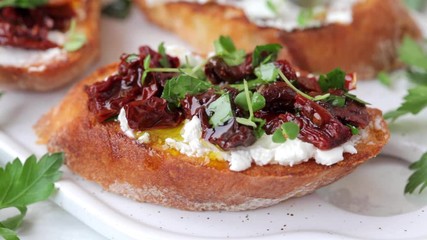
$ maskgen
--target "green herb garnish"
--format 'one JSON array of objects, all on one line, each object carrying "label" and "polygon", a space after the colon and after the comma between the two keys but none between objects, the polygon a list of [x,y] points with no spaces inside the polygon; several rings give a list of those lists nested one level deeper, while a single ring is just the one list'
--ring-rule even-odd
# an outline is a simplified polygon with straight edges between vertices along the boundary
[{"label": "green herb garnish", "polygon": [[344,107],[346,102],[346,98],[344,96],[330,95],[327,99],[327,101],[331,103],[333,106],[340,107]]},{"label": "green herb garnish", "polygon": [[346,124],[346,126],[348,126],[350,128],[352,135],[358,135],[359,133],[359,129],[357,127],[350,124]]},{"label": "green herb garnish", "polygon": [[207,109],[208,115],[210,115],[209,123],[215,128],[223,125],[232,118],[233,118],[233,114],[230,101],[230,97],[228,93],[224,94],[219,98],[210,104]]},{"label": "green herb garnish", "polygon": [[[399,49],[398,48],[399,57],[402,61],[408,65],[408,69],[407,74],[410,79],[419,84],[427,84],[427,79],[423,79],[425,75],[427,78],[427,52],[415,41],[409,37],[405,37]],[[415,115],[427,107],[427,85],[420,85],[408,90],[408,94],[404,97],[404,101],[400,107],[393,111],[388,112],[383,116],[387,119],[392,119],[393,121],[402,116],[410,113]]]},{"label": "green herb garnish", "polygon": [[267,83],[275,82],[277,79],[279,75],[279,69],[272,63],[269,63],[265,64],[261,64],[259,67],[255,68],[254,72],[257,77]]},{"label": "green herb garnish", "polygon": [[220,36],[220,38],[214,42],[215,51],[217,56],[219,56],[230,66],[234,66],[239,65],[244,62],[246,54],[244,50],[237,50],[231,38],[230,37]]},{"label": "green herb garnish", "polygon": [[401,45],[398,50],[399,58],[406,64],[411,67],[417,67],[422,69],[427,70],[427,56],[426,52],[422,47],[421,45],[411,38],[407,36],[405,36]]},{"label": "green herb garnish", "polygon": [[254,128],[258,127],[257,123],[261,123],[265,124],[265,120],[256,118],[255,119],[254,112],[260,110],[265,107],[266,103],[265,99],[262,95],[258,93],[254,93],[254,95],[249,89],[248,84],[246,80],[244,80],[244,91],[240,93],[236,96],[235,103],[244,109],[248,111],[249,111],[249,117],[247,118],[239,118],[241,117],[235,118],[237,122],[243,125],[250,126]]},{"label": "green herb garnish", "polygon": [[378,73],[377,77],[382,84],[389,87],[390,85],[391,87],[392,81],[390,75],[383,71],[379,72],[381,73]]},{"label": "green herb garnish", "polygon": [[426,4],[425,0],[406,0],[404,1],[406,5],[407,6],[412,9],[414,10],[421,11],[425,8]]},{"label": "green herb garnish", "polygon": [[323,92],[327,92],[329,90],[339,89],[340,90],[345,90],[345,79],[346,73],[340,69],[338,68],[333,70],[325,75],[320,75],[319,80],[318,82]]},{"label": "green herb garnish", "polygon": [[158,53],[161,55],[161,59],[159,61],[162,67],[167,68],[171,67],[170,66],[170,65],[166,52],[163,41],[160,45],[159,43],[158,49]]},{"label": "green herb garnish", "polygon": [[82,32],[76,31],[76,21],[77,20],[73,19],[70,24],[70,27],[67,33],[67,37],[63,47],[66,51],[71,52],[77,51],[78,50],[83,47],[83,45],[87,42],[87,38],[85,34]]},{"label": "green herb garnish", "polygon": [[180,100],[184,99],[187,94],[194,95],[203,92],[212,87],[212,83],[198,79],[191,76],[185,75],[180,75],[167,81],[164,88],[161,98],[165,99],[168,103],[176,106],[180,106]]},{"label": "green herb garnish", "polygon": [[410,113],[414,115],[417,114],[425,108],[427,107],[427,86],[418,86],[416,87],[408,90],[408,94],[404,97],[404,101],[400,107],[396,110],[388,112],[384,116],[385,119],[392,119],[393,121],[402,116]]},{"label": "green herb garnish", "polygon": [[417,161],[411,164],[409,167],[411,170],[415,171],[409,178],[404,190],[405,193],[409,193],[410,194],[414,192],[418,187],[420,187],[419,192],[420,194],[427,186],[427,153],[424,153],[421,158]]},{"label": "green herb garnish", "polygon": [[274,132],[272,138],[273,142],[278,143],[284,143],[287,139],[291,139],[292,140],[296,139],[300,131],[299,125],[293,122],[286,122],[281,125],[281,127]]},{"label": "green herb garnish", "polygon": [[311,100],[312,101],[318,101],[325,100],[332,94],[326,93],[324,95],[320,95],[313,97],[303,92],[294,86],[286,76],[279,70],[279,75],[286,84],[298,94],[302,96],[307,99]]},{"label": "green herb garnish", "polygon": [[57,153],[53,154],[45,154],[38,162],[34,155],[29,157],[23,165],[19,158],[7,164],[4,168],[0,167],[0,209],[13,208],[18,209],[20,213],[16,216],[0,222],[0,235],[7,240],[14,240],[19,239],[16,234],[15,230],[20,226],[26,214],[28,205],[48,199],[51,194],[55,191],[54,182],[60,178],[61,174],[59,170],[63,163],[63,153]]},{"label": "green herb garnish", "polygon": [[42,6],[48,3],[48,0],[2,0],[0,3],[0,8],[6,7],[10,7],[29,8],[33,8],[37,7]]},{"label": "green herb garnish", "polygon": [[132,4],[132,1],[130,0],[116,0],[111,3],[107,5],[102,8],[102,13],[107,16],[120,19],[124,19],[125,18],[129,15]]},{"label": "green herb garnish", "polygon": [[367,102],[363,100],[362,100],[355,95],[353,94],[351,94],[347,92],[347,93],[344,94],[344,96],[352,100],[364,105],[369,105],[371,104]]},{"label": "green herb garnish", "polygon": [[265,44],[267,45],[256,46],[252,55],[252,66],[255,67],[262,63],[267,59],[270,61],[272,61],[276,60],[279,52],[282,48],[282,46],[278,44]]},{"label": "green herb garnish", "polygon": [[137,54],[129,54],[126,59],[125,61],[128,63],[130,63],[134,61],[139,59],[139,55]]}]

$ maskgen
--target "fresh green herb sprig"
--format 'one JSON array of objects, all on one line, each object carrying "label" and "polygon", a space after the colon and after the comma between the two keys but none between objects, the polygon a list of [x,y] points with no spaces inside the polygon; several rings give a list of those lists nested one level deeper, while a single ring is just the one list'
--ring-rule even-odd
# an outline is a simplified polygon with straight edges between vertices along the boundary
[{"label": "fresh green herb sprig", "polygon": [[280,71],[279,70],[279,75],[286,84],[297,93],[305,98],[306,98],[312,101],[318,101],[327,99],[330,95],[331,94],[327,93],[323,95],[319,95],[315,97],[311,97],[311,96],[303,92],[294,86],[286,76]]},{"label": "fresh green herb sprig", "polygon": [[160,61],[159,61],[162,67],[167,68],[171,67],[166,52],[163,41],[160,45],[159,43],[158,49],[158,53],[162,56],[161,57]]},{"label": "fresh green herb sprig", "polygon": [[167,81],[161,96],[161,98],[165,99],[168,103],[178,107],[180,106],[180,100],[184,99],[187,94],[194,95],[205,91],[212,87],[212,85],[210,82],[203,80],[187,75],[180,75]]},{"label": "fresh green herb sprig", "polygon": [[411,194],[415,192],[415,191],[419,186],[419,193],[421,193],[427,186],[427,153],[424,153],[419,160],[411,164],[409,168],[415,172],[409,177],[409,178],[405,187],[404,192],[407,193]]},{"label": "fresh green herb sprig", "polygon": [[380,82],[384,85],[388,87],[390,87],[392,84],[392,80],[390,76],[386,72],[382,71],[379,73],[378,73],[377,77]]},{"label": "fresh green herb sprig", "polygon": [[390,119],[394,121],[402,116],[407,114],[411,114],[415,115],[422,111],[423,109],[427,108],[427,51],[424,50],[421,45],[409,37],[405,37],[401,45],[398,50],[400,60],[404,62],[408,66],[407,75],[412,81],[418,85],[408,90],[407,94],[404,98],[404,102],[395,110],[386,113],[384,116],[386,119]]},{"label": "fresh green herb sprig", "polygon": [[37,202],[47,200],[55,190],[54,186],[54,182],[60,179],[61,173],[59,170],[63,163],[63,153],[45,154],[38,162],[34,155],[29,157],[23,165],[19,158],[7,164],[4,168],[0,167],[0,198],[0,210],[8,208],[16,208],[21,213],[13,217],[0,222],[0,236],[7,240],[15,240],[19,239],[15,231],[22,223],[27,211],[27,206]]},{"label": "fresh green herb sprig", "polygon": [[273,142],[278,143],[282,143],[286,142],[287,139],[293,140],[296,139],[299,134],[300,130],[300,128],[297,123],[291,122],[286,122],[282,124],[280,128],[275,130],[272,137]]},{"label": "fresh green herb sprig", "polygon": [[282,48],[283,47],[279,44],[265,44],[267,45],[262,45],[256,46],[253,53],[252,54],[252,67],[256,67],[262,63],[268,63],[268,62],[276,60],[278,56],[279,52]]},{"label": "fresh green herb sprig", "polygon": [[402,116],[403,116],[407,114],[411,114],[415,115],[422,111],[423,109],[427,108],[427,86],[418,86],[416,87],[408,90],[408,94],[404,97],[404,101],[400,107],[393,111],[387,112],[384,116],[385,119],[390,119],[394,121]]},{"label": "fresh green herb sprig", "polygon": [[[401,105],[397,109],[384,114],[384,118],[394,121],[403,116],[409,114],[415,115],[427,108],[427,51],[418,42],[407,36],[403,40],[398,50],[399,59],[407,65],[406,72],[406,76],[416,85],[409,89]],[[427,187],[427,153],[425,153],[419,160],[410,165],[410,169],[414,171],[409,178],[405,187],[404,192],[405,193],[413,194],[419,186],[419,194]],[[388,74],[383,73],[377,77],[382,81],[381,78],[391,78]]]},{"label": "fresh green herb sprig", "polygon": [[407,6],[412,9],[414,10],[421,11],[424,9],[425,9],[426,4],[425,0],[406,0],[404,1],[406,5]]},{"label": "fresh green herb sprig", "polygon": [[218,40],[214,41],[215,52],[217,56],[219,56],[230,66],[234,66],[239,65],[244,62],[246,54],[244,50],[237,50],[231,38],[227,36],[220,36]]},{"label": "fresh green herb sprig", "polygon": [[200,76],[199,72],[202,66],[205,65],[205,62],[199,63],[201,64],[194,66],[190,66],[188,63],[186,66],[182,66],[178,68],[168,68],[164,67],[156,68],[151,68],[150,66],[151,60],[151,56],[147,55],[144,59],[143,63],[144,71],[142,75],[140,81],[142,86],[145,82],[146,78],[150,72],[171,73],[176,73],[190,76],[194,78],[201,79],[205,79],[204,73],[203,76]]},{"label": "fresh green herb sprig", "polygon": [[209,105],[207,109],[208,115],[210,115],[209,122],[214,128],[223,125],[227,122],[232,118],[233,118],[233,114],[230,101],[230,97],[228,93],[225,93],[220,97]]},{"label": "fresh green herb sprig", "polygon": [[82,32],[76,30],[76,21],[77,20],[73,19],[70,24],[70,27],[67,33],[67,37],[63,47],[66,51],[71,52],[77,51],[78,50],[82,48],[87,41],[87,39],[86,35]]},{"label": "fresh green herb sprig", "polygon": [[120,19],[124,19],[129,15],[131,8],[132,4],[132,0],[116,0],[105,6],[103,6],[102,11],[103,14],[110,17]]},{"label": "fresh green herb sprig", "polygon": [[48,3],[48,0],[2,0],[0,3],[0,8],[6,7],[10,7],[29,8],[33,8],[37,7],[42,6]]},{"label": "fresh green herb sprig", "polygon": [[254,113],[255,112],[264,108],[266,104],[266,100],[265,99],[261,94],[257,93],[258,92],[253,93],[250,91],[246,80],[244,80],[244,91],[238,94],[235,99],[235,103],[239,106],[250,113],[248,118],[239,118],[241,117],[235,118],[237,122],[243,125],[250,126],[254,128],[258,128],[258,124],[263,123],[263,119],[261,119],[255,118]]}]

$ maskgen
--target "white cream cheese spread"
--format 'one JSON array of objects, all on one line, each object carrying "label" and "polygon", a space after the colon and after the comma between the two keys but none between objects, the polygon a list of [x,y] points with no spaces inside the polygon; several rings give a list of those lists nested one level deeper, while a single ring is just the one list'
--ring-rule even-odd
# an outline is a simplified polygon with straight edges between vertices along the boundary
[{"label": "white cream cheese spread", "polygon": [[[65,60],[66,56],[66,51],[61,48],[53,48],[45,50],[32,50],[6,46],[0,46],[0,65],[6,66],[17,67],[28,67],[28,70],[34,72],[38,71],[42,71],[46,68],[43,64],[53,61]],[[58,44],[59,45],[63,45],[65,41],[65,34],[57,31],[53,31],[49,33],[48,38],[49,40]]]},{"label": "white cream cheese spread", "polygon": [[[310,159],[314,159],[318,164],[330,166],[344,159],[343,154],[346,153],[357,154],[355,146],[363,134],[354,136],[347,142],[339,146],[329,150],[324,151],[317,148],[312,144],[304,142],[298,139],[291,140],[289,139],[284,143],[274,143],[271,135],[265,134],[252,145],[248,147],[243,147],[230,151],[224,151],[202,138],[202,129],[200,119],[195,116],[191,120],[187,120],[181,132],[182,140],[170,138],[165,138],[165,144],[168,148],[172,148],[177,150],[181,153],[191,157],[204,157],[213,154],[229,162],[231,171],[242,171],[248,169],[252,163],[262,166],[270,164],[277,164],[285,166],[291,166],[308,161]],[[118,119],[121,129],[125,135],[131,138],[136,138],[134,131],[129,126],[123,108],[120,112]],[[138,138],[138,142],[149,143],[149,134],[145,132],[142,136]]]},{"label": "white cream cheese spread", "polygon": [[[317,4],[309,8],[301,6],[290,0],[219,0],[215,1],[203,0],[162,0],[158,1],[152,0],[148,0],[147,4],[151,6],[169,2],[192,2],[200,4],[204,4],[208,2],[215,2],[219,4],[228,5],[242,9],[249,20],[259,26],[276,28],[288,31],[299,29],[318,27],[334,23],[345,24],[351,24],[353,20],[353,6],[357,3],[365,0],[323,0],[317,1]],[[304,25],[302,25],[297,21],[303,11],[307,12],[308,9],[312,15]]]}]

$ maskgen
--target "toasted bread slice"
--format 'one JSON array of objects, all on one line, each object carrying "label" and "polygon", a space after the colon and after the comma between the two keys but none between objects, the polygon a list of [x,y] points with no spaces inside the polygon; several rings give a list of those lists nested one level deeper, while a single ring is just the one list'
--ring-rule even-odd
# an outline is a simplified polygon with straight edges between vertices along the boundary
[{"label": "toasted bread slice", "polygon": [[73,171],[87,179],[98,183],[109,191],[124,195],[135,200],[188,210],[224,210],[237,211],[269,206],[289,198],[303,196],[348,174],[361,164],[378,154],[389,138],[389,132],[379,110],[369,108],[370,123],[357,146],[358,154],[344,154],[345,160],[331,166],[320,165],[310,161],[290,167],[277,165],[258,166],[254,165],[247,170],[240,172],[234,172],[230,170],[226,161],[208,161],[204,158],[189,157],[171,150],[156,142],[144,144],[125,136],[117,122],[99,123],[87,107],[88,98],[84,87],[115,73],[118,65],[114,64],[99,70],[72,88],[61,104],[42,117],[35,126],[35,130],[39,137],[39,142],[47,144],[50,152],[61,151],[65,152],[67,166]]},{"label": "toasted bread slice", "polygon": [[[100,0],[76,0],[76,6],[78,6],[76,21],[76,31],[84,33],[87,39],[84,45],[76,51],[68,52],[62,48],[56,49],[55,57],[43,57],[50,51],[17,49],[18,55],[8,57],[13,58],[17,58],[27,56],[27,54],[20,55],[19,52],[32,51],[36,51],[38,55],[34,62],[29,62],[24,60],[22,65],[16,64],[10,65],[6,64],[0,65],[0,84],[1,88],[31,90],[40,91],[46,91],[58,88],[68,83],[79,75],[93,63],[99,57],[99,32],[100,10]],[[62,1],[51,1],[50,4],[62,3]]]},{"label": "toasted bread slice", "polygon": [[305,71],[319,73],[327,72],[336,67],[340,67],[348,72],[357,72],[360,79],[374,78],[379,71],[389,71],[400,66],[396,50],[405,34],[416,38],[420,38],[420,32],[401,0],[389,0],[386,4],[381,0],[369,0],[361,1],[353,7],[353,20],[351,24],[332,24],[321,27],[302,30],[286,31],[264,27],[259,27],[249,21],[242,10],[231,6],[221,5],[211,2],[204,4],[185,2],[172,2],[160,4],[149,5],[147,0],[135,0],[149,20],[175,33],[194,46],[197,51],[205,53],[212,51],[213,47],[211,43],[221,35],[228,35],[232,37],[236,45],[248,50],[252,49],[257,45],[269,43],[279,43],[287,48],[283,52],[287,59],[291,59],[293,64]]}]

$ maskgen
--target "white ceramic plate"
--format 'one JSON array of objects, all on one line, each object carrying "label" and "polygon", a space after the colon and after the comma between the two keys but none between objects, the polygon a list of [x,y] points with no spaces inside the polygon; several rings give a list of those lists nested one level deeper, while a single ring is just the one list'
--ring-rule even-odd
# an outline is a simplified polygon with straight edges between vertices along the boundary
[{"label": "white ceramic plate", "polygon": [[[57,185],[60,191],[51,199],[67,211],[106,237],[113,239],[216,239],[220,238],[241,239],[321,239],[425,239],[427,235],[425,224],[427,220],[427,195],[415,196],[403,196],[403,189],[410,172],[407,168],[408,162],[417,160],[423,152],[427,151],[426,130],[427,115],[424,111],[422,116],[406,117],[391,127],[394,134],[383,155],[370,161],[345,178],[308,196],[290,200],[272,207],[252,211],[236,212],[189,212],[136,202],[104,191],[97,185],[83,180],[71,173],[64,166],[64,177]],[[45,147],[35,144],[36,138],[31,127],[39,117],[57,103],[67,93],[65,89],[50,93],[6,92],[0,102],[0,148],[2,159],[9,160],[17,156],[25,158],[31,153],[41,156],[46,151]],[[141,44],[148,44],[155,48],[162,41],[173,44],[183,44],[180,40],[165,32],[148,24],[136,10],[131,17],[124,21],[102,19],[102,60],[96,67],[115,61],[122,52],[134,52]],[[383,110],[389,110],[398,106],[409,84],[401,78],[392,89],[385,88],[376,81],[360,83],[357,94]]]}]

